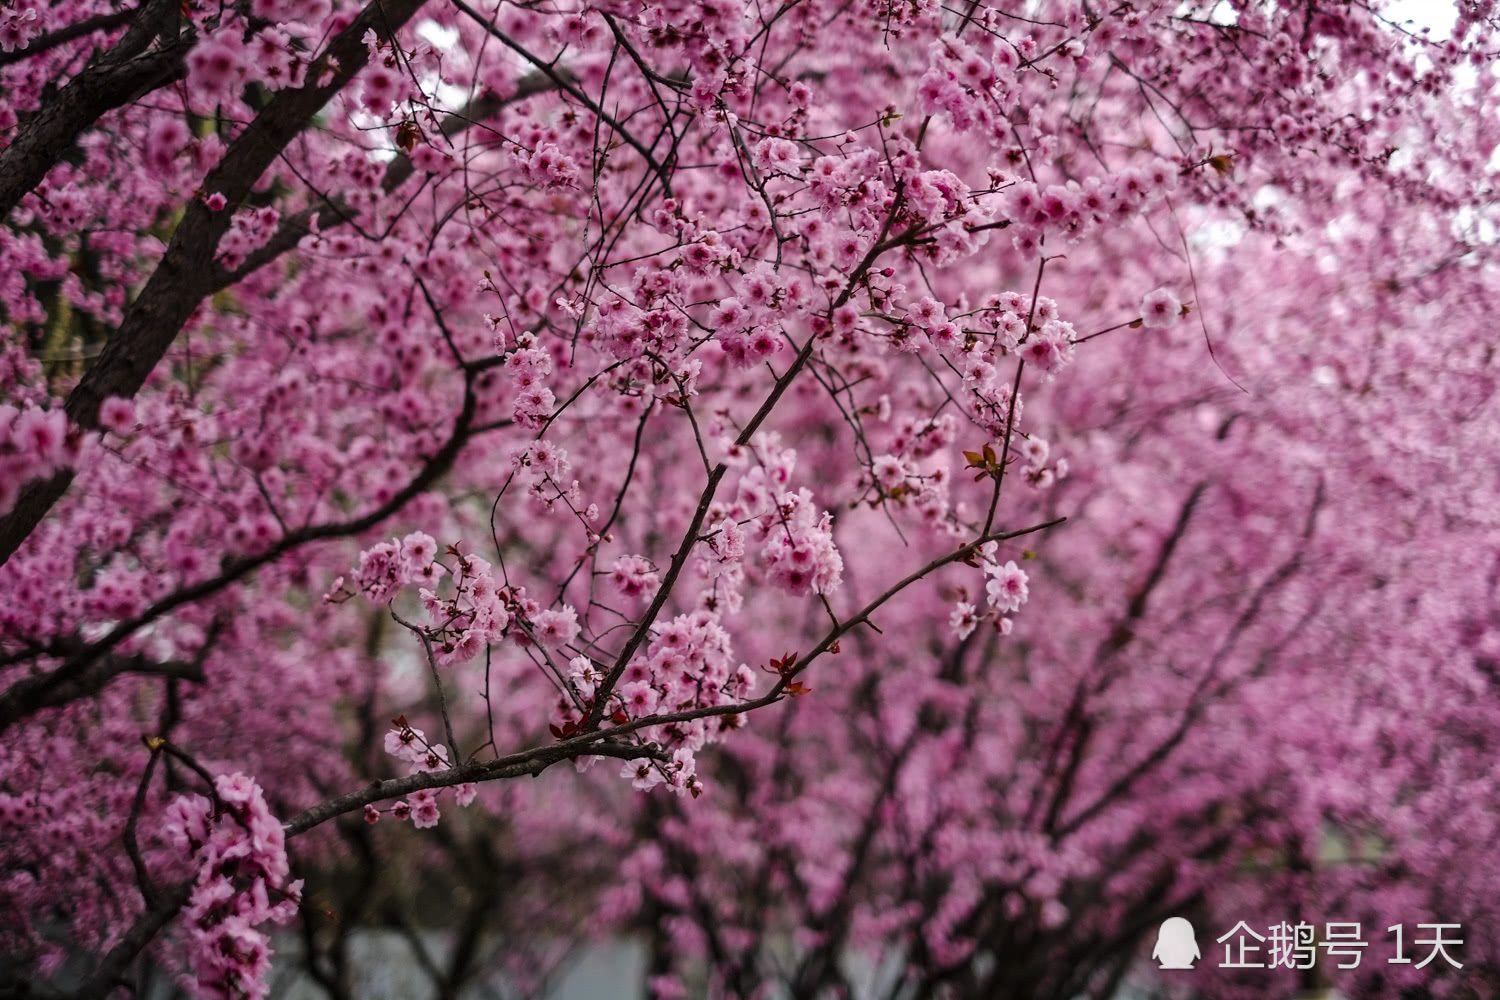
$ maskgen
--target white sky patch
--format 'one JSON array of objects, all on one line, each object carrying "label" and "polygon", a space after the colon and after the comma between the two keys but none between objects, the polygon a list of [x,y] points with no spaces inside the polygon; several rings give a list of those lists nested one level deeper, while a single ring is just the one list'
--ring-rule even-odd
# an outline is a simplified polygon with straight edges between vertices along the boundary
[{"label": "white sky patch", "polygon": [[445,27],[432,20],[425,20],[418,25],[417,34],[442,52],[454,47],[460,38],[457,29]]},{"label": "white sky patch", "polygon": [[1431,28],[1428,37],[1438,41],[1445,40],[1450,36],[1458,13],[1453,3],[1442,0],[1394,0],[1386,6],[1383,14],[1386,18],[1419,34],[1423,27]]},{"label": "white sky patch", "polygon": [[1199,252],[1232,247],[1238,244],[1248,232],[1246,225],[1232,219],[1216,219],[1197,225],[1191,229],[1187,237],[1190,248],[1195,252]]}]

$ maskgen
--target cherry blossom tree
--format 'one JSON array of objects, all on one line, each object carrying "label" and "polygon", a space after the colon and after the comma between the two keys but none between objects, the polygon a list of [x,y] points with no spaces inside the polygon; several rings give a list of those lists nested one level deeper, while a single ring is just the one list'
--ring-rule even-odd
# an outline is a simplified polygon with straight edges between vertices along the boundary
[{"label": "cherry blossom tree", "polygon": [[[235,5],[70,0],[0,12],[0,310],[0,732],[0,943],[23,982],[88,998],[136,989],[159,967],[196,997],[265,997],[274,927],[298,922],[307,970],[331,997],[350,995],[349,932],[358,920],[394,923],[415,940],[424,905],[398,872],[485,871],[512,902],[470,889],[460,946],[432,979],[449,994],[497,961],[531,984],[559,958],[541,945],[486,957],[486,936],[546,909],[549,936],[645,929],[656,994],[847,996],[850,954],[896,967],[892,996],[1111,995],[1164,914],[1315,921],[1325,903],[1368,923],[1488,917],[1493,883],[1467,877],[1492,841],[1496,607],[1493,352],[1497,44],[1492,3],[1461,3],[1445,40],[1409,28],[1378,3],[1343,5],[729,2],[563,5],[257,0]],[[1368,991],[1423,986],[1419,971],[1371,963],[1347,980]],[[1476,942],[1457,984],[1493,982],[1494,959]]]},{"label": "cherry blossom tree", "polygon": [[[712,796],[701,803],[660,802],[629,863],[638,872],[610,901],[649,930],[662,991],[750,996],[771,983],[793,996],[1113,997],[1127,976],[1145,993],[1139,963],[1166,917],[1190,916],[1209,965],[1223,953],[1212,939],[1242,919],[1258,929],[1307,921],[1318,931],[1313,969],[1196,970],[1191,985],[1215,996],[1268,996],[1334,984],[1347,996],[1448,994],[1494,982],[1497,955],[1481,929],[1491,924],[1495,717],[1493,693],[1494,517],[1474,501],[1493,488],[1493,472],[1466,464],[1493,433],[1479,311],[1493,307],[1494,283],[1475,265],[1430,284],[1445,251],[1371,225],[1349,232],[1341,269],[1321,274],[1288,248],[1262,276],[1247,279],[1228,250],[1198,258],[1199,289],[1254,288],[1254,319],[1215,327],[1219,359],[1246,394],[1189,349],[1197,332],[1180,326],[1099,343],[1050,399],[1043,425],[1072,444],[1073,474],[1047,493],[1046,510],[1068,510],[1070,521],[1028,561],[1030,600],[1010,633],[940,616],[947,602],[979,603],[962,583],[879,623],[902,643],[862,634],[854,671],[819,673],[820,686],[722,747]],[[1418,281],[1410,301],[1445,302],[1445,320],[1427,343],[1445,360],[1419,378],[1377,327],[1342,326],[1328,306],[1353,284],[1375,315],[1397,279]],[[1462,968],[1395,965],[1388,925],[1426,922],[1463,924]],[[1326,922],[1360,922],[1371,951],[1355,971],[1322,947]],[[1131,370],[1131,381],[1104,393],[1083,372]],[[1109,551],[1108,572],[1086,554]]]}]

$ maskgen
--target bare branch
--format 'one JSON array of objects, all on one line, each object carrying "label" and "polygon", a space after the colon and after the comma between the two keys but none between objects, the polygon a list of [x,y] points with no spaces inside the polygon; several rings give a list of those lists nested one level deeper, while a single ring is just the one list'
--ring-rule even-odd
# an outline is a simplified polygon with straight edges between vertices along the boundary
[{"label": "bare branch", "polygon": [[409,794],[419,790],[449,787],[460,784],[518,777],[524,775],[536,776],[554,763],[586,756],[600,756],[631,760],[643,758],[666,759],[665,752],[654,746],[621,743],[607,738],[613,734],[605,733],[566,742],[542,746],[484,762],[468,763],[446,770],[419,773],[403,777],[373,782],[364,788],[337,797],[295,815],[285,823],[288,838],[296,836],[339,816],[376,802]]}]

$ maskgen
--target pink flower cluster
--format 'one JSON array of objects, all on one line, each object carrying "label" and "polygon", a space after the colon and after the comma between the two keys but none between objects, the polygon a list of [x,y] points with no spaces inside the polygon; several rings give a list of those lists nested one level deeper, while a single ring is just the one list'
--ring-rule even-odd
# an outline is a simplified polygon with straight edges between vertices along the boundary
[{"label": "pink flower cluster", "polygon": [[232,270],[239,267],[248,253],[264,244],[275,233],[280,216],[275,208],[267,206],[256,210],[237,213],[232,220],[228,232],[220,239],[218,258],[220,263],[225,269]]},{"label": "pink flower cluster", "polygon": [[[248,24],[238,16],[223,17],[212,30],[206,30],[187,58],[190,97],[201,107],[236,103],[246,85],[259,84],[273,91],[304,86],[306,78],[308,41],[320,20],[329,14],[329,0],[252,0],[251,13],[259,23]],[[375,110],[386,111],[402,80],[386,62],[377,59],[364,75],[367,96],[371,91],[370,79],[384,73],[391,80],[384,106],[372,101]]]},{"label": "pink flower cluster", "polygon": [[786,493],[778,500],[774,512],[752,520],[752,537],[765,541],[760,556],[769,581],[793,595],[828,594],[837,589],[842,581],[843,562],[832,536],[833,520],[831,512],[819,512],[813,501],[811,491],[803,487],[792,493]]},{"label": "pink flower cluster", "polygon": [[925,114],[943,113],[959,133],[976,129],[1003,136],[1010,130],[1006,117],[1017,96],[1016,73],[1020,59],[1018,52],[1036,51],[1036,42],[1028,37],[1013,45],[1006,41],[970,44],[958,39],[943,39],[932,44],[929,68],[918,83],[918,105]]},{"label": "pink flower cluster", "polygon": [[1143,167],[1127,167],[1112,175],[1088,177],[1081,181],[1072,180],[1043,187],[1029,180],[1016,181],[1005,197],[1006,215],[1016,228],[1012,240],[1017,249],[1029,256],[1040,254],[1049,236],[1054,242],[1075,245],[1093,228],[1119,223],[1141,214],[1171,193],[1177,186],[1178,170],[1169,160],[1158,159]]},{"label": "pink flower cluster", "polygon": [[1179,319],[1182,307],[1180,302],[1170,289],[1158,288],[1144,295],[1141,307],[1142,324],[1148,328],[1167,328],[1175,324]]},{"label": "pink flower cluster", "polygon": [[190,856],[198,873],[184,915],[188,939],[187,962],[194,977],[193,990],[196,996],[216,1000],[263,1000],[270,990],[266,981],[271,952],[269,937],[260,927],[267,922],[286,923],[295,913],[301,897],[302,881],[290,881],[283,826],[270,812],[258,783],[241,773],[215,778],[215,800],[199,796],[178,796],[169,806],[162,831],[170,842]]},{"label": "pink flower cluster", "polygon": [[988,610],[979,612],[971,601],[961,600],[954,605],[949,617],[949,627],[959,639],[967,638],[981,622],[991,621],[1001,635],[1009,635],[1013,629],[1013,620],[1009,616],[1027,602],[1029,595],[1029,575],[1012,560],[1001,564],[994,560],[995,543],[989,543],[981,549],[981,561],[985,578],[985,596]]},{"label": "pink flower cluster", "polygon": [[[408,774],[444,771],[450,767],[447,748],[443,744],[428,743],[423,730],[411,726],[403,716],[393,720],[395,727],[387,732],[383,742],[385,751],[408,765]],[[398,820],[410,820],[415,828],[422,829],[435,827],[440,819],[438,800],[441,789],[429,788],[418,790],[392,804],[388,811]],[[477,796],[477,786],[470,782],[453,786],[456,802],[463,807],[471,805]],[[378,821],[382,811],[373,805],[366,805],[364,812],[366,822],[372,824]]]},{"label": "pink flower cluster", "polygon": [[75,465],[83,450],[84,436],[70,427],[66,416],[60,408],[44,409],[31,405],[20,408],[0,403],[0,517],[9,512],[15,504],[22,488],[29,481],[50,476],[59,469]]},{"label": "pink flower cluster", "polygon": [[574,188],[578,183],[581,172],[575,160],[553,143],[544,143],[533,152],[528,162],[529,174],[534,181],[545,188]]},{"label": "pink flower cluster", "polygon": [[235,99],[249,77],[249,61],[241,38],[242,32],[230,26],[201,40],[187,56],[189,90],[203,99],[227,102]]},{"label": "pink flower cluster", "polygon": [[622,596],[633,598],[654,596],[660,584],[660,578],[655,566],[645,557],[637,555],[622,555],[615,560],[610,572],[610,582]]},{"label": "pink flower cluster", "polygon": [[355,573],[352,591],[347,588],[344,576],[337,578],[324,599],[329,602],[345,600],[358,593],[373,601],[389,600],[400,588],[413,583],[435,585],[446,569],[437,559],[436,542],[428,535],[416,531],[402,539],[383,542],[361,552]]},{"label": "pink flower cluster", "polygon": [[[556,402],[554,394],[543,381],[553,370],[552,358],[545,352],[534,348],[519,348],[508,354],[502,368],[508,376],[513,394],[515,420],[526,426],[541,426],[551,414]],[[565,455],[558,460],[565,465]]]},{"label": "pink flower cluster", "polygon": [[[617,726],[654,716],[730,704],[750,697],[756,678],[749,666],[733,663],[730,639],[714,611],[700,610],[677,616],[656,629],[645,653],[631,659],[603,711],[608,720]],[[701,794],[703,786],[695,771],[693,754],[738,724],[732,715],[722,719],[709,717],[669,722],[639,729],[640,737],[674,751],[672,761],[666,764],[648,759],[629,762],[621,773],[642,791],[664,783],[677,793]],[[574,734],[595,705],[599,689],[607,677],[607,668],[582,654],[568,662],[569,691],[555,701],[551,722],[554,734],[562,738]]]},{"label": "pink flower cluster", "polygon": [[23,8],[12,8],[0,13],[0,52],[12,52],[26,47],[39,29],[38,12],[34,6]]},{"label": "pink flower cluster", "polygon": [[[767,582],[793,595],[830,594],[842,583],[843,560],[833,539],[833,514],[818,509],[808,488],[787,489],[796,461],[796,450],[782,447],[778,434],[760,433],[749,447],[726,442],[723,446],[729,466],[749,466],[739,480],[733,502],[716,504],[710,509],[709,524],[722,534],[711,534],[703,539],[704,565],[731,608],[739,606],[735,588],[746,578]],[[759,544],[758,559],[752,567],[741,562],[746,542]]]},{"label": "pink flower cluster", "polygon": [[[1378,880],[1400,895],[1427,881],[1476,924],[1494,882],[1449,876],[1485,853],[1494,722],[1473,694],[1494,681],[1493,475],[1473,457],[1495,440],[1493,181],[1500,93],[1464,79],[1495,53],[1494,0],[1465,3],[1445,40],[1394,29],[1374,7],[1106,5],[1040,0],[1020,11],[926,0],[665,0],[603,6],[284,0],[186,4],[153,35],[113,0],[23,0],[0,11],[0,400],[0,953],[34,980],[125,935],[150,870],[171,868],[161,838],[127,850],[126,818],[175,795],[185,771],[135,770],[142,726],[267,788],[272,802],[350,802],[383,738],[408,786],[456,781],[495,759],[551,760],[628,747],[624,781],[695,797],[721,773],[708,802],[651,801],[649,816],[618,809],[615,773],[508,787],[503,834],[529,884],[482,904],[545,911],[561,851],[575,915],[617,889],[606,934],[628,926],[671,943],[659,992],[827,993],[842,957],[865,948],[918,970],[918,995],[977,972],[994,995],[1070,997],[1105,979],[1098,964],[1042,961],[1089,939],[1133,949],[1143,901],[1192,896],[1270,842],[1282,859],[1338,836],[1380,845],[1380,865],[1275,876]],[[172,805],[175,859],[205,866],[190,925],[204,992],[254,994],[266,951],[259,927],[293,897],[260,793],[231,782],[216,810],[191,799]],[[435,670],[382,669],[370,626],[388,612],[407,631],[399,659],[430,656]],[[434,787],[365,810],[430,828],[449,801]],[[18,491],[67,467],[77,474],[60,499],[20,507]],[[370,722],[441,703],[446,747],[404,721]],[[799,983],[775,983],[784,939],[763,929],[794,926]],[[1212,343],[1187,335],[1188,289],[1214,310]],[[1049,610],[1024,644],[1001,641],[1034,595]],[[307,908],[309,963],[329,967],[320,912]],[[987,964],[985,943],[1019,936],[1027,954]],[[453,846],[433,837],[414,861],[440,866]],[[327,827],[305,840],[311,864],[336,842]],[[1376,792],[1356,764],[1389,757]],[[100,90],[121,68],[142,86]]]},{"label": "pink flower cluster", "polygon": [[[342,577],[336,579],[324,601],[337,604],[360,594],[377,601],[392,601],[403,586],[420,584],[419,597],[427,620],[416,628],[430,644],[435,665],[444,666],[475,659],[486,647],[508,638],[522,646],[534,644],[550,651],[572,645],[580,630],[576,609],[571,606],[545,607],[527,596],[525,587],[504,585],[496,579],[491,563],[450,545],[445,551],[453,561],[450,568],[437,558],[436,545],[431,536],[418,532],[399,540],[381,543],[361,553],[352,590]],[[436,588],[444,578],[452,582],[447,595],[439,594]]]},{"label": "pink flower cluster", "polygon": [[721,300],[710,315],[709,326],[715,331],[717,343],[736,367],[749,368],[771,359],[784,348],[784,340],[779,327],[786,310],[801,307],[804,291],[802,283],[767,269],[757,268],[742,274],[736,284],[736,294]]}]

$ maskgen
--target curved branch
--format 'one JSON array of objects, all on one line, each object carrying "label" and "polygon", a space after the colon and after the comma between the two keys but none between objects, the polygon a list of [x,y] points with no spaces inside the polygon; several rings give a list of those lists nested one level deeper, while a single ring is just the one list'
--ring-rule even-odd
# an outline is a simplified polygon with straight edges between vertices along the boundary
[{"label": "curved branch", "polygon": [[292,817],[284,823],[287,837],[296,836],[339,816],[376,802],[409,794],[419,790],[449,787],[460,784],[518,777],[524,775],[536,776],[554,763],[585,756],[602,756],[630,760],[643,758],[666,759],[665,753],[654,745],[624,744],[607,739],[610,734],[593,734],[591,738],[541,746],[489,761],[464,764],[443,771],[423,772],[400,778],[386,779],[326,801]]},{"label": "curved branch", "polygon": [[637,151],[656,175],[667,197],[672,196],[669,174],[649,149],[619,122],[558,71],[497,28],[478,11],[463,0],[454,0],[455,6],[503,44],[510,48],[540,71],[553,79],[557,86],[584,105],[593,115],[612,129]]}]

